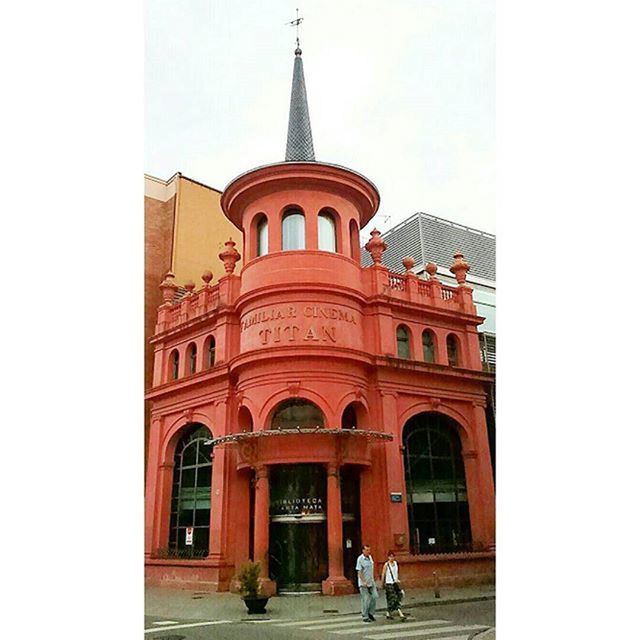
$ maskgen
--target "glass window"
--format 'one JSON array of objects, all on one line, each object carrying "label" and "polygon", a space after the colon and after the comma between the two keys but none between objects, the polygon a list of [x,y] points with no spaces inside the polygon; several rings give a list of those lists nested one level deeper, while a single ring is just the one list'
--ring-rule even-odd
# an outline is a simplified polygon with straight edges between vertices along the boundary
[{"label": "glass window", "polygon": [[411,545],[413,553],[436,553],[471,550],[471,533],[461,446],[456,423],[448,417],[434,413],[422,413],[408,420],[403,432],[404,458]]},{"label": "glass window", "polygon": [[399,358],[408,359],[410,358],[409,339],[409,335],[407,329],[403,326],[398,326],[396,335],[397,341],[397,349]]},{"label": "glass window", "polygon": [[336,252],[336,227],[333,215],[329,213],[320,213],[318,217],[318,249],[323,251]]},{"label": "glass window", "polygon": [[215,351],[216,349],[215,338],[211,337],[208,339],[207,350],[207,364],[208,368],[214,367],[215,362]]},{"label": "glass window", "polygon": [[171,355],[171,375],[172,379],[177,379],[179,374],[179,354],[177,350],[174,350]]},{"label": "glass window", "polygon": [[280,404],[273,415],[271,426],[272,429],[293,429],[297,427],[306,428],[324,427],[324,417],[321,410],[314,404],[302,399],[295,399],[286,401]]},{"label": "glass window", "polygon": [[268,254],[268,222],[266,217],[262,216],[257,226],[257,255],[260,256]]},{"label": "glass window", "polygon": [[435,350],[434,345],[433,334],[430,330],[425,330],[422,335],[423,351],[424,361],[431,363],[435,362]]},{"label": "glass window", "polygon": [[[211,496],[212,459],[211,455],[212,445],[207,443],[212,437],[210,432],[204,425],[194,424],[187,428],[177,445],[174,460],[174,472],[170,522],[169,555],[176,557],[203,558],[208,556]],[[187,544],[187,527],[193,527],[193,544]]]},{"label": "glass window", "polygon": [[452,334],[447,335],[447,350],[448,362],[450,366],[458,366],[459,362],[458,345],[457,338]]},{"label": "glass window", "polygon": [[189,348],[189,370],[190,374],[194,374],[196,371],[197,348],[195,344],[191,344]]},{"label": "glass window", "polygon": [[296,211],[285,215],[282,224],[282,250],[296,250],[305,249],[305,219],[302,213]]}]

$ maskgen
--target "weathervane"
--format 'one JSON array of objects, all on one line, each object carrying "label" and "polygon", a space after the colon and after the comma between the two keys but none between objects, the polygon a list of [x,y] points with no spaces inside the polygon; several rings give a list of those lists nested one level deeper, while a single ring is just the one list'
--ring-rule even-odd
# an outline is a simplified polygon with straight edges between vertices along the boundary
[{"label": "weathervane", "polygon": [[303,18],[298,16],[298,8],[296,8],[296,14],[297,16],[295,20],[285,23],[286,25],[291,26],[296,26],[296,43],[298,49],[299,47],[299,25],[303,20]]}]

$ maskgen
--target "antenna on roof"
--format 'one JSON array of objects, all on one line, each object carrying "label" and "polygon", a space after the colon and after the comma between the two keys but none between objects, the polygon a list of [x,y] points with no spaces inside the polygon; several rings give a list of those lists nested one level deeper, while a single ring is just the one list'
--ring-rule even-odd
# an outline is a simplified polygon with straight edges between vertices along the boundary
[{"label": "antenna on roof", "polygon": [[304,18],[298,16],[298,8],[296,8],[296,14],[297,16],[295,20],[285,23],[285,25],[292,26],[296,26],[296,45],[298,49],[299,47],[299,25],[303,20]]}]

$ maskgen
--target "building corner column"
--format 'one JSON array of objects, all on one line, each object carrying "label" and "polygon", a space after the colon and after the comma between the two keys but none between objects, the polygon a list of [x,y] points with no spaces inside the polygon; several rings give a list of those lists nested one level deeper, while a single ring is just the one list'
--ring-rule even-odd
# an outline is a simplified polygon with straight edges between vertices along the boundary
[{"label": "building corner column", "polygon": [[495,487],[493,479],[492,466],[485,412],[485,404],[481,402],[473,402],[474,427],[477,453],[478,453],[477,466],[478,482],[482,499],[485,545],[485,549],[495,549],[495,522],[496,516],[495,493]]},{"label": "building corner column", "polygon": [[234,568],[227,558],[227,533],[228,521],[227,517],[228,487],[228,460],[229,452],[221,446],[217,451],[212,449],[212,480],[210,504],[210,522],[209,551],[207,559],[213,562],[215,568],[213,580],[215,591],[228,591]]},{"label": "building corner column", "polygon": [[[394,441],[385,447],[384,454],[386,465],[386,474],[388,495],[384,495],[386,506],[387,543],[385,549],[394,549],[397,555],[408,555],[410,546],[408,513],[407,508],[408,503],[406,487],[402,438],[402,425],[398,425],[398,418],[397,395],[393,392],[381,391],[382,422],[385,426],[385,430],[393,435]],[[392,494],[400,500],[397,502],[390,502]]]},{"label": "building corner column", "polygon": [[157,524],[159,516],[159,506],[158,502],[160,475],[160,449],[162,420],[156,416],[151,419],[150,431],[149,452],[147,464],[147,477],[145,497],[145,547],[144,554],[147,559],[151,557],[153,552],[157,546],[157,541],[154,536],[154,532],[157,530]]},{"label": "building corner column", "polygon": [[276,583],[269,578],[269,470],[267,465],[260,464],[255,467],[256,480],[255,485],[255,510],[254,533],[254,561],[260,562],[261,568],[260,581],[262,593],[266,596],[274,595],[276,590]]},{"label": "building corner column", "polygon": [[327,534],[329,575],[322,583],[322,594],[327,595],[343,595],[353,593],[353,587],[350,581],[344,576],[343,557],[343,541],[341,495],[339,465],[330,462],[327,466]]}]

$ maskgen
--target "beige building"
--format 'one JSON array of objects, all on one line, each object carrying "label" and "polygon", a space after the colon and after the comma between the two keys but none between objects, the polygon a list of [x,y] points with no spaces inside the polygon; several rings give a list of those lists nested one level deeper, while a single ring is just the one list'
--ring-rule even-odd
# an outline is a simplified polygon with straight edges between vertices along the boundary
[{"label": "beige building", "polygon": [[[158,306],[163,303],[159,285],[168,271],[174,273],[176,285],[182,286],[192,280],[199,289],[203,283],[201,277],[206,270],[213,272],[213,283],[224,274],[224,267],[217,255],[224,250],[224,242],[231,237],[237,244],[237,249],[242,252],[242,234],[224,215],[220,206],[221,191],[184,176],[178,172],[166,181],[146,174],[144,180],[145,238],[145,316],[144,323],[145,345],[145,390],[150,389],[152,381],[153,351],[148,339],[153,335]],[[148,408],[145,402],[145,465],[147,458],[147,448],[149,423]]]}]

